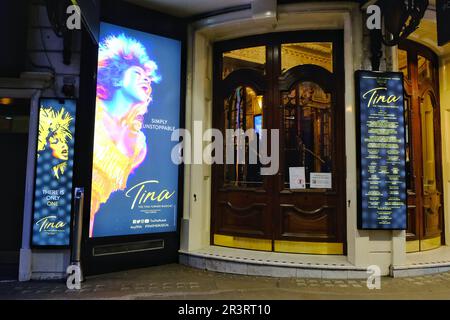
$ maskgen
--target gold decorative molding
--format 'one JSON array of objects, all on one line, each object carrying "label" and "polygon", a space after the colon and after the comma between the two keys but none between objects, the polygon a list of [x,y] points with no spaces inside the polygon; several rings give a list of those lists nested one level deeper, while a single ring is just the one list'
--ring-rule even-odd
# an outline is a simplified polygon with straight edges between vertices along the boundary
[{"label": "gold decorative molding", "polygon": [[264,46],[260,46],[256,47],[253,47],[234,50],[227,52],[223,53],[223,57],[233,58],[236,59],[250,62],[260,64],[265,64],[266,62],[266,47]]},{"label": "gold decorative molding", "polygon": [[420,244],[419,240],[414,240],[410,241],[406,241],[406,253],[420,252]]},{"label": "gold decorative molding", "polygon": [[228,247],[244,249],[256,250],[263,251],[272,251],[272,240],[268,239],[259,239],[253,238],[239,237],[223,235],[215,234],[214,237],[214,245]]},{"label": "gold decorative molding", "polygon": [[[281,48],[282,52],[283,60],[282,62],[284,71],[286,71],[293,67],[300,65],[311,64],[320,66],[333,73],[333,62],[332,43],[318,43],[312,42],[310,43],[295,43],[283,44]],[[266,46],[259,46],[257,47],[253,47],[234,50],[224,53],[222,57],[226,57],[258,64],[262,65],[266,63]]]},{"label": "gold decorative molding", "polygon": [[406,241],[406,253],[412,253],[417,252],[426,251],[438,248],[441,246],[441,236],[438,236],[438,237],[427,239],[422,240],[418,240]]},{"label": "gold decorative molding", "polygon": [[283,44],[281,48],[282,52],[282,67],[283,71],[287,71],[293,67],[300,65],[310,64],[317,65],[333,73],[333,64],[332,43],[292,43],[290,44]]},{"label": "gold decorative molding", "polygon": [[333,255],[344,255],[344,248],[343,243],[337,243],[315,242],[304,242],[290,241],[286,241],[277,240],[275,243],[275,252],[295,253],[310,254]]},{"label": "gold decorative molding", "polygon": [[420,240],[420,249],[421,251],[425,251],[435,249],[440,247],[441,245],[441,236],[439,236],[437,237],[428,239]]},{"label": "gold decorative molding", "polygon": [[[288,253],[309,254],[334,255],[344,255],[344,247],[343,243],[310,242],[302,242],[292,241],[276,240],[274,243],[274,251]],[[239,237],[216,234],[214,236],[214,245],[234,248],[264,251],[272,251],[272,240],[268,239],[260,239],[243,237]]]}]

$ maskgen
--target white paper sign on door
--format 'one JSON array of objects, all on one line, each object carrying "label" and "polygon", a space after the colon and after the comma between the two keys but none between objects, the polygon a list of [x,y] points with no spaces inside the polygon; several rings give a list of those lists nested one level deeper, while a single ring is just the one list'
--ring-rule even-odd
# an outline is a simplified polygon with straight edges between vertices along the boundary
[{"label": "white paper sign on door", "polygon": [[289,173],[290,189],[304,189],[306,188],[305,167],[290,167],[289,169]]},{"label": "white paper sign on door", "polygon": [[332,174],[330,173],[310,173],[310,188],[327,189],[332,189]]}]

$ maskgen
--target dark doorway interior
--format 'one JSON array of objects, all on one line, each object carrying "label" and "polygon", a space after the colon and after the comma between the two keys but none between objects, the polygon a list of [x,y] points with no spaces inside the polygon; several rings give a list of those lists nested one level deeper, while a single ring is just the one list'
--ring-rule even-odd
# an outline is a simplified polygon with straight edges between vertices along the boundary
[{"label": "dark doorway interior", "polygon": [[1,179],[0,188],[0,201],[1,205],[0,214],[0,280],[18,279],[19,255],[21,244],[23,221],[23,212],[27,156],[29,123],[30,101],[26,99],[13,99],[0,97],[0,148],[1,152],[0,161],[0,175]]}]

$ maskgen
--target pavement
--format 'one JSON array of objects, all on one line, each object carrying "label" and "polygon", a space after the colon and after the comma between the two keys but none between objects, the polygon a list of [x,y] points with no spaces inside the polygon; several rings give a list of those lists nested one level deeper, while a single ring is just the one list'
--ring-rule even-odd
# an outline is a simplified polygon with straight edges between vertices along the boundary
[{"label": "pavement", "polygon": [[363,300],[450,300],[450,273],[446,273],[408,278],[395,278],[385,277],[381,278],[381,289],[368,290],[365,280],[340,280],[285,278],[276,278],[227,274],[196,269],[176,264],[153,267],[88,277],[82,284],[81,290],[68,290],[64,281],[32,281],[28,282],[6,281],[0,281],[0,300],[108,300],[112,299],[123,300]]}]

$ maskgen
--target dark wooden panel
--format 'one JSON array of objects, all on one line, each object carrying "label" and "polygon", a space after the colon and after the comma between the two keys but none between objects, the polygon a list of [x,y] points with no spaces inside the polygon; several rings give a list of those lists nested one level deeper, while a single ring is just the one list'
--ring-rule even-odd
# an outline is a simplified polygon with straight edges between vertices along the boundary
[{"label": "dark wooden panel", "polygon": [[430,195],[424,195],[423,208],[424,206],[424,238],[433,238],[439,236],[442,232],[441,222],[440,215],[442,214],[441,197],[442,196],[438,193]]},{"label": "dark wooden panel", "polygon": [[228,201],[224,201],[220,203],[219,209],[221,213],[221,220],[217,233],[222,234],[239,234],[248,237],[266,237],[270,236],[270,231],[264,226],[264,222],[269,213],[267,209],[267,204],[263,203],[254,203],[248,206],[242,207]]},{"label": "dark wooden panel", "polygon": [[332,242],[336,241],[336,236],[335,232],[336,228],[336,207],[326,205],[312,210],[307,210],[291,204],[281,204],[281,217],[282,221],[281,226],[281,238],[285,240],[298,240],[298,239],[314,241]]},{"label": "dark wooden panel", "polygon": [[[332,157],[332,190],[316,189],[298,190],[292,191],[285,183],[289,174],[288,169],[281,165],[278,181],[278,195],[280,206],[274,220],[276,240],[286,240],[303,242],[312,241],[345,243],[346,225],[346,209],[345,205],[346,199],[345,176],[346,165],[345,150],[345,110],[343,93],[345,90],[343,86],[344,80],[342,34],[338,32],[334,34],[325,35],[318,32],[316,41],[333,42],[333,73],[317,66],[305,65],[294,67],[278,77],[279,81],[279,90],[275,99],[281,101],[282,93],[291,90],[294,85],[299,82],[308,81],[318,84],[323,91],[331,95],[332,137],[331,151]],[[284,110],[280,110],[277,114],[278,127],[285,133]],[[281,151],[280,164],[286,164],[285,154]],[[280,149],[284,150],[285,138],[281,137]],[[291,38],[292,43],[299,40]]]},{"label": "dark wooden panel", "polygon": [[416,218],[417,212],[416,199],[414,194],[408,194],[408,199],[407,220],[407,228],[406,237],[408,241],[417,240],[419,239],[419,236],[417,232],[417,227]]},{"label": "dark wooden panel", "polygon": [[[436,192],[441,194],[443,189],[442,182],[442,159],[440,117],[439,94],[439,86],[438,59],[435,53],[423,45],[407,40],[399,44],[399,48],[408,52],[408,61],[409,79],[405,80],[406,98],[409,103],[410,113],[409,133],[411,144],[411,189],[408,194],[408,219],[407,240],[422,240],[441,236],[444,242],[443,221],[443,213],[442,209],[444,200],[442,196],[432,198],[425,189],[423,183],[423,172],[424,168],[423,159],[422,133],[421,112],[421,103],[426,94],[430,94],[434,105],[434,140],[435,160],[436,170],[435,174],[436,180]],[[433,82],[428,80],[419,82],[419,72],[418,59],[419,55],[431,61],[433,68]]]}]

